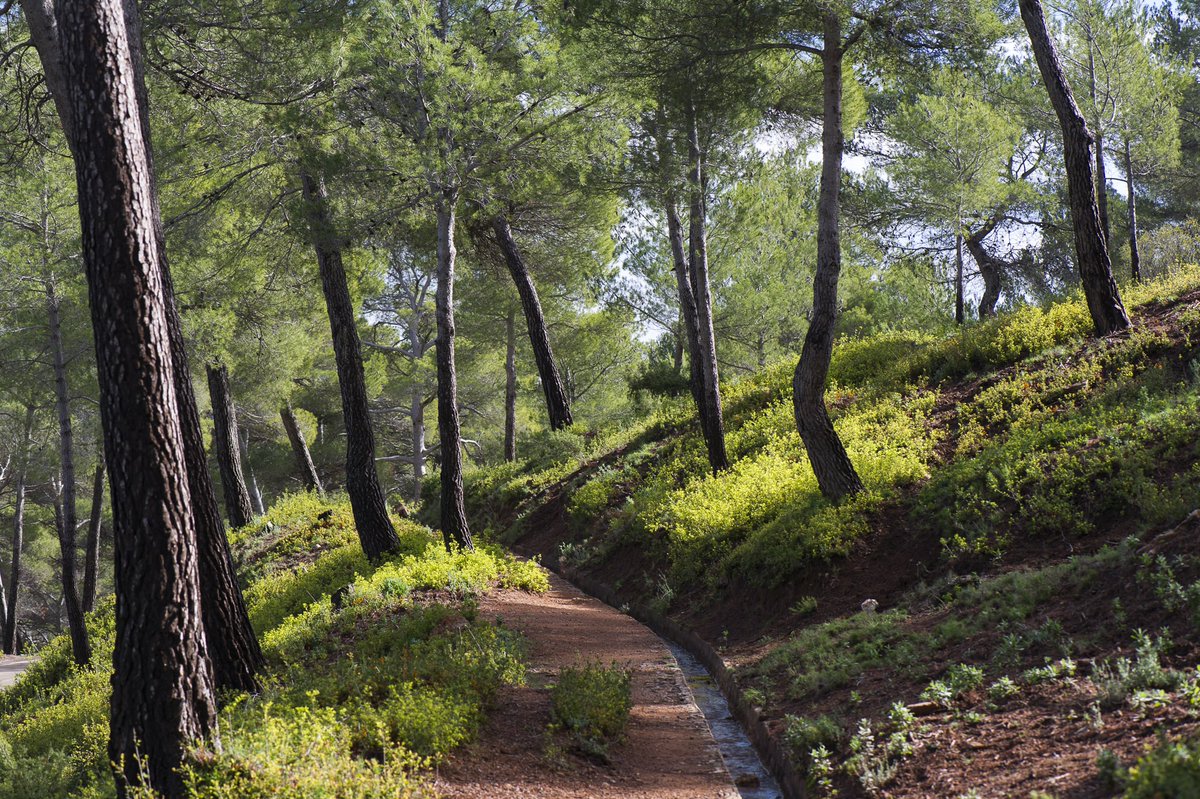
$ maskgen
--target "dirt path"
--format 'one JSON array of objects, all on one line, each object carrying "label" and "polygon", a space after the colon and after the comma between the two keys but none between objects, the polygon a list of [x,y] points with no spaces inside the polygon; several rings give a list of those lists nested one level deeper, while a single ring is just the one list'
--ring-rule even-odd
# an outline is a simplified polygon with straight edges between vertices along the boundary
[{"label": "dirt path", "polygon": [[[526,687],[504,689],[479,741],[458,752],[441,769],[435,786],[442,795],[459,799],[498,799],[506,797],[549,799],[736,799],[737,794],[707,726],[670,652],[649,629],[551,575],[551,591],[541,596],[512,591],[497,592],[482,603],[481,613],[525,634],[529,644],[529,671]],[[560,668],[582,660],[613,661],[632,670],[632,708],[626,742],[611,749],[612,765],[598,765],[568,754],[556,763],[546,757],[545,729],[549,720],[550,705],[547,688]]]},{"label": "dirt path", "polygon": [[0,656],[0,688],[11,686],[19,675],[33,662],[33,658],[20,656]]}]

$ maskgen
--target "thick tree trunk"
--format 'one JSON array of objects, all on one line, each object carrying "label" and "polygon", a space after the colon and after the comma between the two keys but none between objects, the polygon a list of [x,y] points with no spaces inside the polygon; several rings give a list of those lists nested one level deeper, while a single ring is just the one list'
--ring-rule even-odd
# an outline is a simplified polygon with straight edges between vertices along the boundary
[{"label": "thick tree trunk", "polygon": [[214,447],[221,479],[228,519],[231,527],[239,528],[248,525],[253,519],[253,510],[242,467],[236,415],[229,384],[227,366],[214,363],[206,367],[207,378],[214,423]]},{"label": "thick tree trunk", "polygon": [[1130,144],[1129,139],[1124,140],[1124,164],[1126,176],[1128,200],[1128,215],[1131,276],[1134,282],[1141,282],[1140,255],[1138,239],[1139,235],[1138,228],[1135,181],[1132,164]]},{"label": "thick tree trunk", "polygon": [[188,747],[216,730],[216,710],[201,611],[196,534],[190,508],[187,467],[174,387],[175,379],[167,316],[167,289],[154,216],[153,180],[138,100],[145,90],[134,64],[124,10],[117,0],[60,3],[57,10],[70,93],[83,250],[93,323],[106,459],[112,485],[117,605],[108,759],[115,765],[120,796],[131,786],[147,786],[168,799],[180,799],[186,794],[179,770]]},{"label": "thick tree trunk", "polygon": [[462,442],[457,397],[457,380],[455,358],[455,329],[453,289],[456,261],[454,236],[457,196],[456,191],[443,189],[437,200],[437,237],[436,346],[438,421],[441,457],[441,526],[447,549],[455,545],[472,550],[473,544],[466,514],[462,472]]},{"label": "thick tree trunk", "polygon": [[399,547],[399,540],[390,520],[375,464],[375,439],[370,418],[361,347],[342,257],[343,244],[337,237],[330,218],[326,190],[322,182],[303,171],[301,178],[311,234],[318,261],[331,329],[347,436],[346,485],[363,551],[369,559],[376,560]]},{"label": "thick tree trunk", "polygon": [[986,251],[983,242],[999,222],[999,216],[993,216],[979,229],[969,234],[965,240],[965,244],[980,270],[984,283],[984,291],[981,297],[979,307],[979,316],[982,319],[996,316],[996,306],[1002,290],[1002,279],[1008,264],[1002,260],[993,256]]},{"label": "thick tree trunk", "polygon": [[425,461],[426,455],[423,392],[419,386],[412,388],[411,401],[412,461],[414,482],[413,497],[414,501],[420,501],[422,492],[422,486],[425,475]]},{"label": "thick tree trunk", "polygon": [[84,586],[82,599],[84,612],[90,612],[94,609],[97,598],[99,563],[100,539],[106,470],[102,452],[98,458],[93,480],[93,486],[85,551]]},{"label": "thick tree trunk", "polygon": [[842,72],[843,56],[840,20],[835,12],[829,12],[824,19],[822,164],[818,206],[817,263],[814,279],[814,297],[810,323],[793,379],[793,401],[796,424],[822,493],[833,500],[861,491],[863,486],[829,418],[824,398],[831,359],[837,312],[837,290],[841,264],[840,243],[840,181],[844,145],[842,125]]},{"label": "thick tree trunk", "polygon": [[1111,264],[1096,198],[1092,151],[1093,137],[1073,97],[1054,43],[1048,31],[1040,0],[1019,0],[1021,15],[1030,37],[1033,52],[1062,128],[1067,177],[1078,265],[1084,292],[1096,332],[1101,335],[1128,328],[1129,321],[1112,274]]},{"label": "thick tree trunk", "polygon": [[50,344],[55,386],[55,404],[59,427],[62,519],[58,528],[61,562],[61,584],[75,662],[81,665],[87,664],[91,656],[91,649],[77,585],[76,504],[76,478],[74,464],[73,428],[66,368],[66,359],[61,326],[60,301],[52,281],[47,287],[47,307]]},{"label": "thick tree trunk", "polygon": [[506,462],[514,462],[516,458],[516,410],[517,388],[515,325],[514,312],[510,311],[506,323],[506,357],[505,368],[506,374],[504,448]]},{"label": "thick tree trunk", "polygon": [[281,406],[280,413],[282,422],[290,443],[303,484],[307,490],[323,494],[324,490],[313,461],[304,435],[289,400]]},{"label": "thick tree trunk", "polygon": [[[150,186],[152,224],[157,237],[158,259],[162,271],[177,404],[184,442],[188,481],[199,551],[203,614],[214,677],[218,687],[251,690],[257,686],[253,675],[263,662],[236,580],[212,481],[208,472],[201,427],[165,247],[155,186]],[[59,28],[50,0],[23,0],[22,7],[31,25],[31,35],[43,67],[45,77],[73,153],[75,149],[72,103],[68,96],[62,52],[57,33]],[[141,34],[136,3],[124,3],[125,23],[145,159],[153,173],[148,111],[141,61]]]},{"label": "thick tree trunk", "polygon": [[32,454],[32,441],[35,418],[35,407],[30,405],[26,407],[26,414],[23,432],[22,453],[14,494],[12,557],[7,588],[6,617],[4,621],[2,647],[5,654],[14,654],[18,653],[17,626],[19,611],[19,590],[22,577],[22,560],[24,540],[24,518],[26,499],[29,462]]},{"label": "thick tree trunk", "polygon": [[694,106],[689,104],[687,116],[688,122],[689,180],[690,188],[689,213],[689,252],[690,278],[696,311],[701,384],[703,389],[704,419],[706,423],[704,432],[710,465],[714,473],[727,469],[729,465],[725,446],[723,417],[712,315],[712,302],[709,282],[706,227],[707,217],[706,180],[703,151],[700,145],[698,126]]},{"label": "thick tree trunk", "polygon": [[964,269],[963,246],[963,236],[960,228],[955,232],[955,322],[960,325],[965,324]]},{"label": "thick tree trunk", "polygon": [[559,430],[569,426],[573,421],[566,392],[557,369],[544,316],[536,288],[513,237],[509,223],[503,215],[498,215],[491,220],[495,238],[504,255],[507,268],[518,290],[534,357],[545,396],[547,409],[552,430]]}]

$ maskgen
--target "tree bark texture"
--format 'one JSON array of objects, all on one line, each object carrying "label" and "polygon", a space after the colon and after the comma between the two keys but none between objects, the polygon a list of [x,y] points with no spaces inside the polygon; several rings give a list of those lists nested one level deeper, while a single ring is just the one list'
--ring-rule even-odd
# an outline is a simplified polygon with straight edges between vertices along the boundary
[{"label": "tree bark texture", "polygon": [[506,462],[514,462],[516,458],[516,411],[517,389],[515,326],[514,313],[510,311],[506,323],[506,355],[505,368],[506,374],[504,448]]},{"label": "tree bark texture", "polygon": [[102,452],[98,458],[93,478],[93,486],[85,550],[84,581],[82,600],[84,612],[90,612],[94,609],[97,597],[99,564],[100,540],[106,471]]},{"label": "tree bark texture", "polygon": [[861,491],[863,486],[829,417],[824,398],[831,359],[837,313],[837,291],[841,264],[840,241],[840,183],[844,143],[842,125],[842,84],[843,56],[840,21],[836,13],[827,13],[824,19],[822,165],[819,191],[817,256],[812,313],[799,361],[793,376],[793,405],[797,426],[822,493],[833,500]]},{"label": "tree bark texture", "polygon": [[2,647],[5,654],[14,654],[18,653],[17,634],[17,623],[19,612],[19,590],[22,577],[22,561],[24,538],[24,519],[27,491],[28,469],[32,454],[33,430],[36,416],[34,405],[27,406],[23,432],[22,453],[14,493],[12,549],[12,557],[7,590],[6,615],[4,621]]},{"label": "tree bark texture", "polygon": [[495,238],[505,258],[506,265],[519,293],[535,362],[542,385],[552,430],[560,430],[572,424],[572,416],[565,388],[558,372],[538,294],[527,267],[513,237],[510,225],[504,215],[498,215],[491,220]]},{"label": "tree bark texture", "polygon": [[1030,37],[1034,55],[1062,129],[1068,186],[1078,264],[1083,289],[1097,335],[1104,335],[1127,328],[1129,321],[1112,274],[1110,257],[1097,203],[1092,154],[1093,136],[1073,97],[1054,43],[1049,33],[1040,0],[1019,0],[1020,13]]},{"label": "tree bark texture", "polygon": [[214,433],[213,440],[230,527],[239,528],[248,525],[253,519],[253,510],[242,467],[235,408],[229,383],[227,366],[215,362],[206,367],[207,380],[214,423]]},{"label": "tree bark texture", "polygon": [[441,527],[447,548],[456,546],[472,550],[473,544],[466,514],[462,472],[462,440],[457,398],[457,380],[455,358],[455,324],[453,300],[456,259],[454,235],[457,195],[453,190],[443,190],[437,201],[437,287],[435,299],[436,331],[436,355],[438,422],[442,462],[440,510]]},{"label": "tree bark texture", "polygon": [[319,494],[324,494],[324,489],[314,463],[303,432],[296,417],[290,402],[286,402],[281,406],[280,413],[282,422],[290,443],[303,484],[306,490],[315,491]]},{"label": "tree bark texture", "polygon": [[1137,213],[1136,188],[1129,139],[1124,140],[1124,165],[1127,184],[1129,240],[1131,275],[1133,282],[1141,282],[1142,277],[1140,267],[1139,235]]},{"label": "tree bark texture", "polygon": [[696,312],[702,393],[704,408],[704,434],[711,467],[715,474],[729,467],[724,437],[723,413],[719,387],[718,367],[712,316],[712,302],[708,273],[706,180],[703,151],[700,144],[698,126],[694,106],[689,104],[687,116],[688,128],[687,134],[689,159],[689,273]]},{"label": "tree bark texture", "polygon": [[77,515],[73,428],[66,368],[66,357],[62,334],[60,302],[54,283],[50,282],[47,287],[47,313],[55,392],[55,406],[59,429],[62,518],[58,528],[61,564],[61,585],[75,663],[85,665],[90,661],[91,649],[77,583],[77,564],[76,527]]},{"label": "tree bark texture", "polygon": [[346,484],[361,545],[368,559],[376,560],[399,547],[399,540],[390,520],[375,464],[375,438],[371,423],[360,341],[342,257],[343,244],[338,238],[330,217],[327,195],[323,182],[304,171],[301,177],[312,239],[318,261],[330,324],[340,388],[347,440],[346,463]]},{"label": "tree bark texture", "polygon": [[70,93],[83,250],[92,316],[107,467],[111,474],[117,598],[109,757],[115,765],[119,794],[142,784],[169,799],[185,796],[179,770],[188,746],[216,731],[216,710],[201,611],[197,544],[190,503],[183,437],[178,417],[164,275],[153,209],[155,199],[139,97],[145,94],[134,64],[124,7],[116,0],[71,0],[56,7]]}]

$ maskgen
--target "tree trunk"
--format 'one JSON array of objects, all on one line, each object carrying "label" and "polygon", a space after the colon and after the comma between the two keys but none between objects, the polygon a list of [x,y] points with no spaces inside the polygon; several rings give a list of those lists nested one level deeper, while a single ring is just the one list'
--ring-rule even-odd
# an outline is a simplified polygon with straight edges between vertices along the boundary
[{"label": "tree trunk", "polygon": [[216,709],[201,612],[196,534],[190,509],[187,467],[174,387],[175,378],[167,316],[166,284],[155,220],[153,182],[139,106],[145,90],[133,61],[125,14],[137,15],[114,0],[60,3],[57,10],[70,93],[82,239],[95,341],[106,460],[112,483],[117,604],[108,757],[117,770],[118,794],[124,797],[129,786],[145,786],[170,799],[181,799],[186,794],[179,770],[188,747],[215,731]]},{"label": "tree trunk", "polygon": [[793,379],[793,404],[797,427],[822,493],[833,501],[861,491],[863,486],[828,415],[824,398],[831,359],[838,305],[837,290],[841,264],[840,243],[840,180],[844,144],[842,126],[842,71],[843,57],[840,20],[835,12],[829,12],[824,18],[822,164],[818,204],[817,263],[814,279],[814,297],[810,323]]},{"label": "tree trunk", "polygon": [[214,423],[214,446],[220,474],[228,519],[231,527],[238,528],[248,525],[253,519],[253,510],[242,467],[236,415],[229,384],[227,366],[215,363],[207,365],[206,372]]},{"label": "tree trunk", "polygon": [[330,218],[326,191],[322,181],[315,179],[306,171],[301,176],[311,236],[317,256],[331,329],[347,436],[346,487],[363,551],[370,560],[376,560],[399,547],[399,540],[390,520],[375,464],[375,440],[370,418],[361,347],[342,257],[343,244],[338,238]]},{"label": "tree trunk", "polygon": [[247,486],[252,506],[256,514],[263,516],[266,512],[263,496],[259,486],[249,453],[249,433],[246,427],[237,427],[238,439],[240,450],[241,460],[244,465],[247,479]]},{"label": "tree trunk", "polygon": [[456,255],[454,237],[457,191],[443,189],[436,202],[437,228],[436,353],[438,418],[441,458],[441,526],[447,549],[455,545],[473,550],[473,543],[466,515],[462,471],[462,445],[457,396],[457,380],[455,358],[455,328],[453,290]]},{"label": "tree trunk", "polygon": [[507,346],[505,368],[506,374],[504,448],[506,462],[514,462],[516,458],[516,412],[517,388],[515,326],[514,313],[510,311],[506,323],[506,342]]},{"label": "tree trunk", "polygon": [[1127,137],[1124,141],[1124,163],[1127,183],[1129,236],[1131,276],[1134,282],[1141,282],[1140,257],[1138,239],[1139,233],[1138,228],[1136,198],[1136,189],[1131,156],[1130,143]]},{"label": "tree trunk", "polygon": [[534,284],[514,239],[507,219],[502,215],[498,215],[491,220],[497,242],[504,255],[507,267],[519,293],[533,353],[545,396],[551,429],[560,430],[572,424],[572,416],[565,390],[557,369],[540,301]]},{"label": "tree trunk", "polygon": [[58,527],[61,561],[61,584],[75,662],[83,666],[90,661],[91,649],[77,585],[76,504],[76,479],[74,463],[73,429],[66,369],[66,359],[61,327],[60,302],[54,285],[51,281],[47,287],[47,311],[55,390],[55,404],[59,427],[62,519]]},{"label": "tree trunk", "polygon": [[993,215],[980,229],[969,234],[965,240],[965,244],[979,268],[984,282],[984,291],[979,303],[979,316],[982,319],[996,316],[996,306],[1002,290],[1002,277],[1009,264],[988,253],[983,245],[984,241],[1000,221],[999,215]]},{"label": "tree trunk", "polygon": [[29,404],[26,408],[21,460],[14,492],[14,507],[11,568],[7,589],[6,615],[4,621],[2,647],[5,654],[14,654],[18,653],[17,630],[17,623],[19,612],[19,591],[22,575],[22,559],[24,539],[24,515],[26,500],[28,468],[32,452],[32,440],[35,417],[35,407]]},{"label": "tree trunk", "polygon": [[414,481],[413,497],[414,501],[420,501],[422,492],[422,485],[425,475],[425,457],[426,457],[423,392],[419,386],[413,386],[411,397],[412,451],[412,461]]},{"label": "tree trunk", "polygon": [[1096,134],[1095,139],[1096,197],[1101,229],[1107,246],[1111,243],[1111,230],[1108,209],[1108,203],[1107,182],[1105,160],[1104,139],[1102,135]]},{"label": "tree trunk", "polygon": [[280,414],[287,435],[304,485],[307,490],[323,494],[324,490],[314,464],[302,430],[294,413],[291,403],[287,401],[281,407]]},{"label": "tree trunk", "polygon": [[105,481],[105,465],[102,451],[98,458],[93,481],[93,487],[85,552],[84,587],[82,600],[84,612],[91,612],[94,608],[97,597],[100,539]]},{"label": "tree trunk", "polygon": [[704,432],[710,465],[714,473],[727,469],[729,465],[725,446],[723,417],[712,315],[712,302],[709,282],[706,228],[707,216],[706,181],[703,150],[700,145],[698,126],[694,106],[688,103],[688,135],[690,200],[689,205],[689,252],[690,278],[696,310],[701,381],[706,424]]},{"label": "tree trunk", "polygon": [[955,323],[961,325],[965,323],[964,275],[963,237],[960,226],[955,235]]},{"label": "tree trunk", "polygon": [[[203,616],[216,687],[251,690],[257,686],[253,675],[262,663],[262,656],[252,630],[235,576],[215,493],[207,465],[200,422],[166,252],[155,185],[150,184],[151,212],[164,290],[174,376],[174,387],[184,443],[191,505],[199,550]],[[75,154],[74,117],[65,79],[65,67],[58,35],[59,25],[49,0],[23,0],[22,5],[31,26],[31,38],[36,48],[70,148]],[[144,153],[150,174],[154,174],[148,110],[141,60],[141,32],[136,3],[124,3],[125,24]]]},{"label": "tree trunk", "polygon": [[[673,196],[665,199],[665,209],[668,226],[668,235],[680,304],[680,311],[686,336],[689,366],[689,385],[698,414],[701,429],[707,440],[708,425],[702,373],[702,357],[700,351],[698,318],[686,252],[683,243],[683,230]],[[713,458],[710,453],[710,465]]]},{"label": "tree trunk", "polygon": [[680,310],[676,323],[672,332],[672,365],[674,373],[677,375],[681,374],[683,362],[685,342],[684,323],[682,312]]},{"label": "tree trunk", "polygon": [[1030,37],[1033,52],[1062,128],[1067,178],[1079,272],[1083,289],[1097,335],[1104,335],[1127,328],[1129,321],[1112,274],[1111,264],[1096,198],[1092,151],[1093,136],[1073,97],[1053,41],[1049,34],[1040,0],[1019,0],[1021,15]]}]

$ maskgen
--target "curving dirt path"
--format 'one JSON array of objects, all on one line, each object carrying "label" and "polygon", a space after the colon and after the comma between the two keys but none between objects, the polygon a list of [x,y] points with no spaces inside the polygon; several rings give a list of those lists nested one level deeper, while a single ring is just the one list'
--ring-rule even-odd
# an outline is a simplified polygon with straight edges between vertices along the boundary
[{"label": "curving dirt path", "polygon": [[[734,799],[738,796],[709,730],[671,653],[654,633],[631,618],[586,595],[553,574],[550,591],[542,596],[513,591],[500,591],[483,600],[480,613],[524,634],[530,646],[527,686],[503,689],[479,740],[455,754],[440,769],[434,786],[441,795],[458,799],[498,799],[505,797],[552,799]],[[547,687],[560,669],[583,660],[614,662],[632,670],[632,708],[626,741],[611,748],[611,765],[600,765],[569,754],[555,760],[547,758],[544,732],[549,720],[550,705]]]},{"label": "curving dirt path", "polygon": [[0,655],[0,688],[4,688],[12,685],[20,674],[24,672],[33,661],[33,657],[19,656],[10,656]]}]

